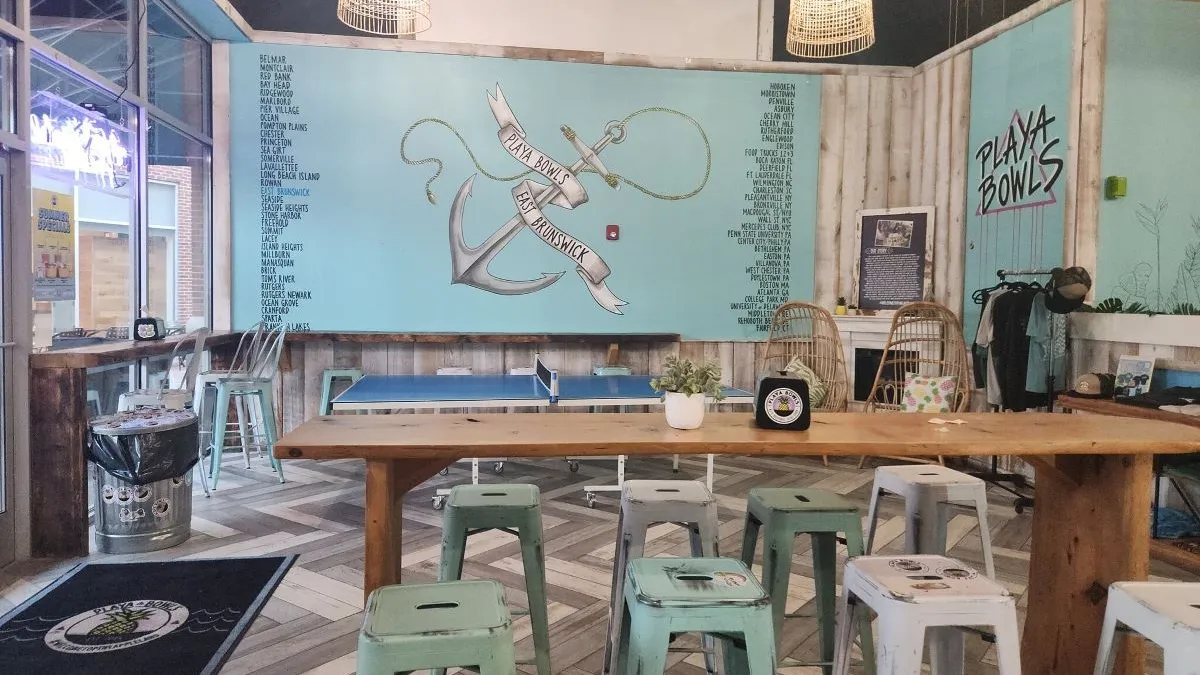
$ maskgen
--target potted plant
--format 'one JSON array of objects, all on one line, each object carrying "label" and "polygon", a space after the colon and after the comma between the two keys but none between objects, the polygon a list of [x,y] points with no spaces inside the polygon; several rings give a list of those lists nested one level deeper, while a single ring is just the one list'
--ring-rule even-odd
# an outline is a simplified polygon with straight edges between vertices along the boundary
[{"label": "potted plant", "polygon": [[698,366],[691,361],[671,356],[666,361],[664,373],[660,376],[651,380],[651,387],[658,391],[664,392],[664,403],[666,419],[669,426],[678,429],[694,429],[700,426],[704,416],[707,396],[717,400],[724,398],[721,388],[721,371],[718,362],[711,361]]},{"label": "potted plant", "polygon": [[848,315],[858,315],[859,311],[858,306],[854,304],[847,305]]},{"label": "potted plant", "polygon": [[837,302],[835,309],[835,314],[841,316],[847,315],[847,305],[845,297],[839,296]]}]

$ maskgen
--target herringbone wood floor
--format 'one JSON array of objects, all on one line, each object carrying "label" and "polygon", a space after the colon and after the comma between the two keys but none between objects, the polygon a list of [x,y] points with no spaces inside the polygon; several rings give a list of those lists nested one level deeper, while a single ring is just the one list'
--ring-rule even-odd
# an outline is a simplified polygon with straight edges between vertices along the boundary
[{"label": "herringbone wood floor", "polygon": [[[91,556],[96,560],[152,560],[293,553],[301,556],[223,670],[222,675],[348,675],[354,672],[355,645],[362,618],[363,464],[356,460],[286,462],[288,483],[279,486],[261,459],[248,471],[237,456],[226,460],[219,490],[211,500],[198,493],[194,502],[193,538],[177,548],[141,556]],[[502,477],[484,470],[483,482],[533,482],[542,490],[553,666],[561,675],[590,675],[599,672],[606,625],[618,495],[603,492],[595,508],[586,507],[582,486],[613,481],[614,461],[582,461],[579,473],[570,473],[563,461],[509,462]],[[836,491],[861,502],[864,513],[873,475],[870,466],[858,471],[852,462],[835,460],[825,468],[818,459],[719,457],[715,489],[720,497],[721,549],[727,556],[740,553],[745,494],[755,486],[806,486]],[[466,464],[458,464],[447,477],[439,476],[412,493],[405,507],[404,564],[407,582],[434,581],[439,552],[441,515],[430,504],[435,489],[470,480]],[[999,579],[1017,594],[1025,592],[1031,515],[1016,516],[1005,493],[995,489],[989,515]],[[465,576],[495,578],[506,584],[509,603],[520,608],[526,604],[518,545],[510,535],[490,531],[470,538]],[[55,578],[69,564],[29,561],[0,571],[0,615]],[[788,610],[812,614],[811,556],[803,538],[796,544]],[[802,661],[813,661],[817,650],[815,619],[799,618],[785,623],[784,653]],[[970,564],[982,565],[973,515],[955,515],[949,526],[951,554]],[[680,474],[672,474],[669,458],[630,461],[628,478],[674,478],[703,476],[703,458],[683,458]],[[903,504],[889,498],[877,540],[883,552],[898,552],[903,544]],[[665,524],[653,529],[647,555],[687,555],[684,531]],[[968,675],[996,674],[994,655],[982,639],[968,635]],[[673,653],[672,675],[702,675],[699,657]],[[516,620],[519,658],[532,652],[527,617]],[[1155,563],[1151,571],[1160,577],[1196,581],[1191,574]],[[817,668],[781,667],[780,673],[821,673]],[[1156,662],[1150,672],[1162,672]]]}]

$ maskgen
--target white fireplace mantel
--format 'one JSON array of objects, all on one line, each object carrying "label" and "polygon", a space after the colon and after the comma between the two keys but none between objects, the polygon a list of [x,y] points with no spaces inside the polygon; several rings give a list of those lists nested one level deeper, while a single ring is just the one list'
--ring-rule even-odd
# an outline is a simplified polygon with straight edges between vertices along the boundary
[{"label": "white fireplace mantel", "polygon": [[891,328],[892,316],[834,316],[834,320],[838,328],[844,348],[844,357],[847,369],[848,389],[852,400],[855,384],[855,350],[860,349],[884,349]]}]

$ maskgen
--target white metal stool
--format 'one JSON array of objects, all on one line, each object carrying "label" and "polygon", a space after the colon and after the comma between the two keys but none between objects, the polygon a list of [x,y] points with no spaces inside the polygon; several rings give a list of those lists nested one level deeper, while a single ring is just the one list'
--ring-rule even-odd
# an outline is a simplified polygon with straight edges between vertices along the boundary
[{"label": "white metal stool", "polygon": [[[718,523],[716,499],[704,484],[697,481],[677,480],[626,480],[622,485],[622,495],[618,526],[618,538],[615,548],[608,629],[605,646],[604,673],[615,673],[617,665],[617,643],[620,639],[626,568],[630,560],[644,557],[647,532],[652,525],[660,523],[674,523],[687,526],[690,531],[691,555],[695,557],[713,558],[718,556]],[[706,665],[709,673],[715,672],[714,641],[709,636],[704,639]]]},{"label": "white metal stool", "polygon": [[930,629],[930,663],[932,675],[961,675],[964,671],[964,636],[961,627],[988,626],[994,628],[1000,675],[1020,675],[1019,639],[1015,598],[1003,586],[954,559],[933,555],[865,556],[852,559],[845,566],[838,618],[833,675],[846,675],[849,671],[851,644],[860,622],[870,620],[860,604],[869,607],[879,616],[876,671],[882,675],[920,675],[926,629]]},{"label": "white metal stool", "polygon": [[880,495],[886,492],[904,497],[906,505],[906,523],[905,552],[911,554],[930,554],[945,555],[950,505],[969,505],[974,508],[979,524],[982,553],[987,576],[994,579],[995,571],[987,515],[987,500],[986,485],[983,480],[940,465],[915,464],[877,467],[868,512],[867,555],[873,554]]},{"label": "white metal stool", "polygon": [[1200,583],[1164,582],[1118,582],[1110,585],[1105,615],[1094,675],[1111,675],[1114,664],[1116,627],[1121,624],[1163,648],[1164,675],[1195,675],[1200,672]]}]

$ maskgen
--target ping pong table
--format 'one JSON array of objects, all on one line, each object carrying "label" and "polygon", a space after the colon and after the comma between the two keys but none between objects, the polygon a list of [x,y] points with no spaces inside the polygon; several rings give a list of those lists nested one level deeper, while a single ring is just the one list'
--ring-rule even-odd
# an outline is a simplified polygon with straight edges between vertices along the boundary
[{"label": "ping pong table", "polygon": [[[662,405],[662,394],[650,386],[651,376],[601,374],[576,376],[561,375],[535,357],[534,366],[499,375],[365,375],[332,400],[333,411],[381,411],[504,408],[591,408]],[[617,485],[588,485],[584,487],[588,505],[594,506],[597,492],[620,491],[624,478],[625,456],[618,456]],[[754,393],[731,387],[722,387],[723,404],[754,404]],[[711,490],[713,481],[713,455],[707,457],[707,485]],[[440,490],[434,500],[435,508],[444,504],[445,490]],[[472,481],[478,482],[478,458],[472,461]],[[578,470],[577,458],[567,458],[569,469]],[[496,461],[496,473],[503,472],[503,458]],[[609,372],[604,368],[596,368],[597,373]]]}]

